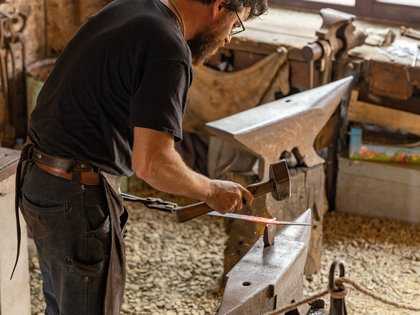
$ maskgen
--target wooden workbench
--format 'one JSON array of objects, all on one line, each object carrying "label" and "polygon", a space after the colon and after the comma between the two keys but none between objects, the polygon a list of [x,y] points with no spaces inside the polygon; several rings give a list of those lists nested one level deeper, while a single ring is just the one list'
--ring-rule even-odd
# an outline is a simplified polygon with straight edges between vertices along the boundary
[{"label": "wooden workbench", "polygon": [[[289,59],[300,59],[301,49],[306,45],[316,40],[316,31],[321,27],[322,21],[320,15],[315,13],[301,12],[277,7],[273,7],[266,14],[245,23],[246,31],[233,38],[229,48],[237,50],[244,50],[263,55],[269,54],[281,47],[286,47],[289,51]],[[353,49],[349,52],[349,56],[355,61],[367,64],[362,70],[361,76],[368,84],[369,92],[381,97],[388,97],[398,100],[406,101],[413,96],[413,88],[420,88],[420,57],[415,67],[412,66],[413,57],[405,58],[391,55],[383,48],[364,45]],[[396,41],[401,40],[419,46],[420,41],[405,37],[401,38],[399,28],[395,25],[390,25],[356,20],[355,24],[357,28],[365,31],[369,29],[377,30],[390,29],[397,35]],[[294,81],[292,72],[292,86]]]},{"label": "wooden workbench", "polygon": [[[251,45],[255,45],[260,48],[260,51],[272,52],[280,46],[284,46],[290,49],[300,49],[312,41],[316,40],[315,32],[322,26],[322,20],[320,15],[316,13],[304,12],[281,8],[273,5],[267,13],[260,17],[245,22],[246,31],[237,35],[232,40],[232,45],[242,44],[243,45],[247,42]],[[399,29],[397,26],[374,22],[360,21],[355,21],[356,27],[363,30],[372,29],[393,29],[399,38]],[[364,45],[362,53],[369,57],[377,53],[377,48],[372,46]]]}]

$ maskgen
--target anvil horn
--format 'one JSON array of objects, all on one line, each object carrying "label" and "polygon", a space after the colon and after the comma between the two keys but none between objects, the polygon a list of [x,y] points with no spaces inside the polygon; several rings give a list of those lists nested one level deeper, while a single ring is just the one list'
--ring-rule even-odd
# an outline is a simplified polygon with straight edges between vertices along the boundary
[{"label": "anvil horn", "polygon": [[[267,312],[301,299],[303,290],[303,272],[308,250],[311,229],[303,226],[289,226],[279,232],[275,238],[273,245],[264,248],[264,241],[262,236],[249,251],[227,275],[228,279],[223,299],[217,315],[254,315]],[[312,223],[312,218],[311,210],[307,210],[294,222],[299,223]]]},{"label": "anvil horn", "polygon": [[[222,138],[236,142],[242,145],[245,149],[262,158],[266,166],[279,160],[281,154],[285,151],[291,152],[296,146],[304,160],[306,166],[311,167],[324,162],[314,149],[314,143],[317,136],[326,124],[350,89],[353,80],[352,76],[321,87],[304,92],[233,115],[207,124],[210,132]],[[268,177],[268,167],[266,167],[264,177]]]}]

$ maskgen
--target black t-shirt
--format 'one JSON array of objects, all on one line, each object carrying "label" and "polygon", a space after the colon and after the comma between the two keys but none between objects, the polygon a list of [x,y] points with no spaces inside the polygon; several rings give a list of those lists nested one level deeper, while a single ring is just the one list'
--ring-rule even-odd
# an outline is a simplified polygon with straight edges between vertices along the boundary
[{"label": "black t-shirt", "polygon": [[191,53],[183,37],[175,15],[159,0],[114,0],[82,27],[63,52],[40,93],[36,107],[31,118],[29,135],[32,141],[42,150],[49,154],[86,161],[108,172],[118,175],[132,175],[131,158],[133,140],[133,127],[142,127],[170,133],[177,141],[182,139],[182,118],[185,108],[187,92],[192,80],[191,61]]}]

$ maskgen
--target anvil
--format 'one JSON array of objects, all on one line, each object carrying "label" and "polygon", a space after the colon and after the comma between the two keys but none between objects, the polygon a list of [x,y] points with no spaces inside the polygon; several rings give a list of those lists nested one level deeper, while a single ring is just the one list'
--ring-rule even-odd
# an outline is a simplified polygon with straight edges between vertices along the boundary
[{"label": "anvil", "polygon": [[[269,195],[257,199],[247,214],[268,218],[277,218],[281,220],[290,220],[291,214],[295,218],[301,214],[303,209],[313,209],[314,218],[318,217],[317,209],[324,207],[325,199],[323,165],[325,161],[319,156],[314,147],[315,140],[323,128],[349,94],[353,79],[351,77],[311,90],[291,96],[206,124],[210,131],[215,135],[238,146],[259,158],[258,180],[269,180],[269,166],[290,155],[298,161],[295,171],[296,176],[291,176],[292,193],[299,197],[289,203],[276,200]],[[269,310],[288,303],[302,296],[303,273],[310,236],[297,239],[306,241],[300,245],[295,242],[282,241],[282,236],[264,251],[261,246],[253,245],[256,240],[258,245],[263,242],[261,225],[232,221],[229,230],[229,238],[225,254],[225,269],[228,277],[228,281],[219,314],[260,314],[265,310]],[[303,231],[296,227],[289,226],[279,232],[279,237],[285,231]],[[306,229],[304,235],[310,235],[310,229]],[[308,176],[316,171],[319,176]],[[250,276],[252,280],[240,280]],[[300,179],[299,184],[293,181]],[[310,243],[317,244],[315,239]],[[228,270],[237,263],[230,272]],[[246,285],[252,283],[256,286]]]}]

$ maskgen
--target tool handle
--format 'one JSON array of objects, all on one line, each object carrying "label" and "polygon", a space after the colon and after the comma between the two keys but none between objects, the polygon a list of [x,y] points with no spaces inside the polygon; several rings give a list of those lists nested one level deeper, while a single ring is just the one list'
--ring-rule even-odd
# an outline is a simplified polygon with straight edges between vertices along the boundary
[{"label": "tool handle", "polygon": [[206,203],[202,202],[198,203],[182,207],[175,209],[176,217],[178,222],[185,222],[213,211]]},{"label": "tool handle", "polygon": [[[175,211],[178,222],[185,222],[195,218],[206,214],[215,210],[211,208],[205,203],[201,202],[194,204],[190,205],[176,208]],[[272,182],[266,182],[264,183],[259,183],[251,185],[246,188],[256,197],[260,197],[258,196],[268,193],[272,191]],[[244,198],[243,203],[246,207],[247,203]]]},{"label": "tool handle", "polygon": [[[252,184],[246,187],[247,189],[254,197],[255,198],[262,196],[269,193],[272,193],[273,189],[273,185],[272,181],[265,181],[267,182],[263,182]],[[244,204],[246,204],[245,201]]]}]

